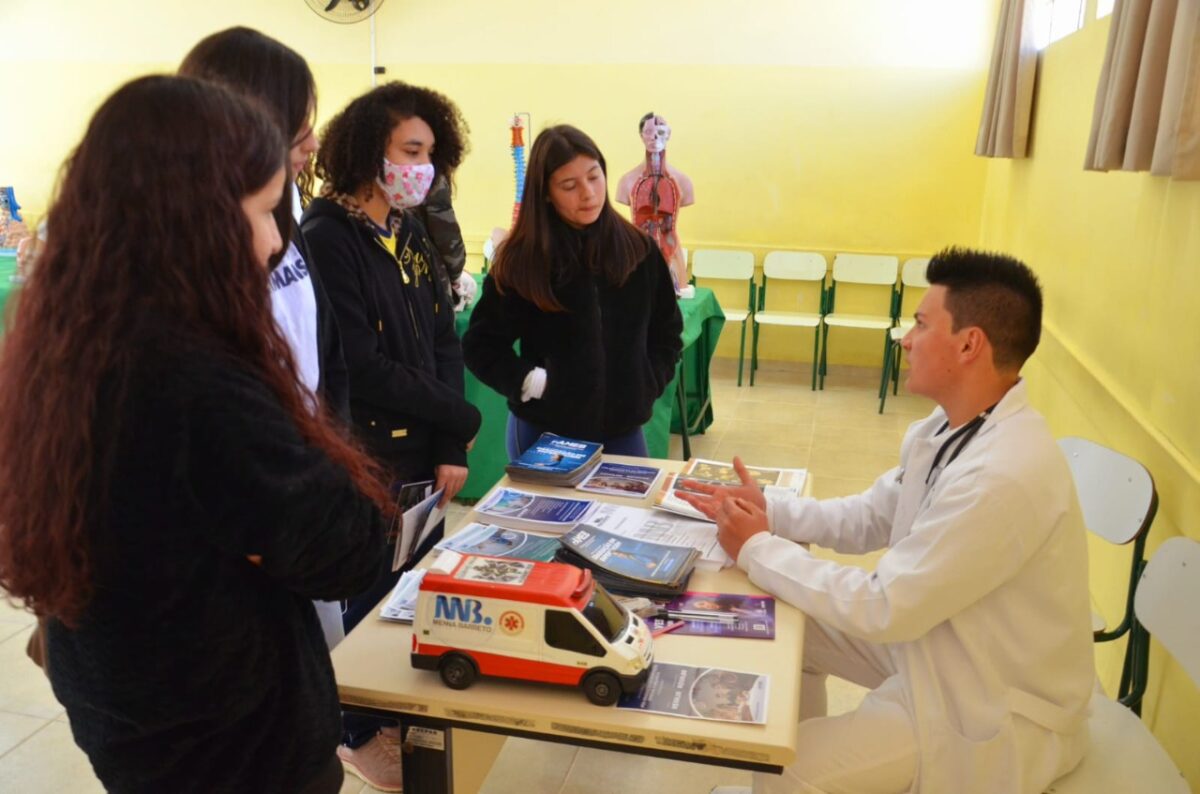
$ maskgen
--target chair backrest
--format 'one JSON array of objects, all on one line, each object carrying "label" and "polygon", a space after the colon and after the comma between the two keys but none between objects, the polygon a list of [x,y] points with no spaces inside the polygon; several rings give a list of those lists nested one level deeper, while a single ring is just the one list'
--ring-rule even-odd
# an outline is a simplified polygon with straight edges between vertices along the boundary
[{"label": "chair backrest", "polygon": [[1196,685],[1200,688],[1200,610],[1196,609],[1200,601],[1200,542],[1184,537],[1173,537],[1163,542],[1145,567],[1136,593],[1135,610],[1139,621],[1149,630],[1183,667]]},{"label": "chair backrest", "polygon": [[1093,533],[1114,544],[1123,545],[1144,537],[1155,516],[1158,500],[1153,480],[1149,472],[1136,460],[1087,439],[1068,437],[1059,440],[1059,445],[1066,457],[1072,473],[1087,527]]},{"label": "chair backrest", "polygon": [[901,282],[905,287],[922,288],[930,287],[926,277],[926,273],[930,260],[929,258],[910,258],[904,262],[901,274]]},{"label": "chair backrest", "polygon": [[750,280],[754,274],[754,255],[751,251],[732,250],[700,249],[692,253],[692,273],[695,278]]},{"label": "chair backrest", "polygon": [[813,252],[783,251],[771,251],[766,254],[763,264],[764,275],[774,279],[816,281],[824,279],[828,268],[827,263],[823,255]]},{"label": "chair backrest", "polygon": [[485,240],[483,247],[483,272],[486,273],[490,267],[490,265],[495,255],[495,244],[492,238],[490,237]]},{"label": "chair backrest", "polygon": [[899,259],[894,256],[838,253],[835,257],[833,268],[833,281],[840,282],[880,285],[896,285],[899,268]]}]

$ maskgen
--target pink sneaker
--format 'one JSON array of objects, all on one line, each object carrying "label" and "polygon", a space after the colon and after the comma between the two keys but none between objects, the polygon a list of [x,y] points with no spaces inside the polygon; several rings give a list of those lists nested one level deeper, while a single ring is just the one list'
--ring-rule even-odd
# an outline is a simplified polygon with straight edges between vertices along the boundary
[{"label": "pink sneaker", "polygon": [[337,748],[337,754],[345,769],[379,791],[388,792],[403,792],[402,757],[400,730],[396,727],[384,727],[376,736],[360,747],[352,749],[343,745]]}]

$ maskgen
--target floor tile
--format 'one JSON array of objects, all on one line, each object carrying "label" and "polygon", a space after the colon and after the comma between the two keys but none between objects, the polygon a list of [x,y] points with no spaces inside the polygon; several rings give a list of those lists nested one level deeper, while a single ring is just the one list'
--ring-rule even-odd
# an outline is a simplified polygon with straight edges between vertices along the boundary
[{"label": "floor tile", "polygon": [[898,465],[899,459],[898,447],[889,452],[867,451],[858,451],[851,449],[835,449],[813,446],[809,458],[809,467],[816,477],[834,477],[848,479],[860,477],[866,472],[882,473]]},{"label": "floor tile", "polygon": [[50,723],[0,758],[0,791],[27,794],[49,794],[61,792],[65,794],[103,794],[104,789],[96,778],[84,753],[75,745],[68,725],[57,722]]},{"label": "floor tile", "polygon": [[812,490],[812,496],[819,499],[849,496],[861,493],[868,489],[873,483],[875,479],[841,478],[820,476],[814,471]]},{"label": "floor tile", "polygon": [[826,688],[827,696],[827,715],[834,716],[856,710],[869,690],[854,683],[831,676],[827,680]]},{"label": "floor tile", "polygon": [[479,794],[522,794],[536,792],[556,792],[560,790],[575,761],[579,748],[570,745],[509,737],[495,761],[491,771]]},{"label": "floor tile", "polygon": [[0,756],[2,756],[46,725],[48,721],[43,719],[7,712],[0,712]]},{"label": "floor tile", "polygon": [[0,622],[10,623],[17,623],[23,625],[31,625],[36,622],[35,616],[23,608],[20,604],[13,601],[5,594],[3,590],[0,590]]},{"label": "floor tile", "polygon": [[705,794],[715,785],[750,785],[750,773],[702,764],[697,764],[584,748],[580,752],[561,792],[565,794],[611,794],[618,791],[622,794]]},{"label": "floor tile", "polygon": [[5,673],[0,679],[0,711],[11,712],[44,719],[53,719],[64,710],[54,697],[48,680],[42,670],[33,664],[26,655],[25,649],[32,627],[27,627],[0,643],[0,669]]}]

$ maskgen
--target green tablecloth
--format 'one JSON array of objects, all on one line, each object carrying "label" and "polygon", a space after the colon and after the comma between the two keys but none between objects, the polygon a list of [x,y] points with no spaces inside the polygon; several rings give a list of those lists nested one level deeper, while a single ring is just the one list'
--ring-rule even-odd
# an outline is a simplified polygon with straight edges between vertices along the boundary
[{"label": "green tablecloth", "polygon": [[18,289],[18,285],[11,281],[11,277],[16,273],[16,255],[0,254],[0,329],[3,328],[4,313],[11,295]]},{"label": "green tablecloth", "polygon": [[[656,402],[652,417],[644,427],[650,458],[667,458],[670,433],[681,431],[681,419],[678,408],[679,384],[681,372],[685,386],[688,432],[701,432],[712,422],[712,407],[709,399],[708,380],[709,363],[726,319],[711,289],[698,287],[695,298],[678,301],[685,322],[682,335],[684,354],[675,378]],[[505,445],[505,434],[508,411],[505,398],[481,383],[468,370],[465,381],[465,392],[468,399],[483,414],[483,423],[469,456],[469,477],[458,497],[469,499],[479,499],[499,480],[508,461]],[[472,311],[468,310],[457,315],[457,329],[460,336],[465,333]]]}]

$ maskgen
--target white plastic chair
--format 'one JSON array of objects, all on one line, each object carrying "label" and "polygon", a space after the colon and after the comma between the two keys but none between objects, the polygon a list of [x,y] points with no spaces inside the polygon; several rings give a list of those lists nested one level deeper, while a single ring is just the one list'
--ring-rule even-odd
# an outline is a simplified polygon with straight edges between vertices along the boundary
[{"label": "white plastic chair", "polygon": [[[816,252],[770,251],[764,258],[762,283],[759,287],[757,305],[752,319],[753,327],[750,385],[754,385],[758,360],[757,349],[760,325],[813,328],[813,351],[812,389],[816,390],[821,319],[824,311],[826,297],[825,278],[828,266],[824,256]],[[765,310],[767,287],[770,279],[785,281],[820,282],[820,289],[816,312]]]},{"label": "white plastic chair", "polygon": [[742,384],[746,323],[747,319],[753,314],[756,290],[754,280],[754,255],[751,251],[731,250],[699,249],[692,253],[692,273],[694,279],[735,280],[746,281],[748,291],[747,309],[722,308],[727,322],[742,323],[741,335],[739,347],[738,386]]},{"label": "white plastic chair", "polygon": [[[1178,768],[1141,719],[1126,707],[1098,693],[1091,699],[1089,720],[1090,746],[1084,759],[1076,769],[1050,786],[1045,794],[1189,794],[1190,787]],[[1195,606],[1200,603],[1200,543],[1184,536],[1165,540],[1146,566],[1137,585],[1134,606],[1136,618],[1162,645],[1188,674],[1196,686],[1200,688],[1200,611]]]},{"label": "white plastic chair", "polygon": [[490,236],[485,241],[483,245],[483,264],[482,271],[485,275],[489,271],[491,263],[495,255],[495,244]]},{"label": "white plastic chair", "polygon": [[915,324],[915,319],[903,315],[904,292],[906,287],[924,289],[929,287],[926,274],[930,258],[912,258],[905,261],[901,271],[899,294],[897,301],[896,324],[890,329],[883,364],[883,372],[881,381],[879,413],[883,413],[890,378],[893,395],[898,391],[899,373],[901,349],[899,342]]},{"label": "white plastic chair", "polygon": [[[820,388],[822,388],[827,369],[828,336],[830,327],[839,327],[883,331],[885,353],[890,342],[888,331],[894,324],[898,292],[896,285],[900,261],[894,256],[838,253],[834,259],[832,283],[827,295],[827,304],[823,321],[823,334],[820,358]],[[885,286],[890,287],[887,294],[887,310],[879,314],[866,314],[838,312],[835,305],[837,288],[840,283]]]},{"label": "white plastic chair", "polygon": [[1147,646],[1143,641],[1145,631],[1137,624],[1134,614],[1134,598],[1138,580],[1145,563],[1144,550],[1147,536],[1157,512],[1158,497],[1153,479],[1148,470],[1135,459],[1086,439],[1066,436],[1058,442],[1068,462],[1088,531],[1110,543],[1119,546],[1132,544],[1131,561],[1123,613],[1117,626],[1110,631],[1103,617],[1093,611],[1094,638],[1096,642],[1108,642],[1130,635],[1117,696],[1122,703],[1138,714],[1146,680]]}]

